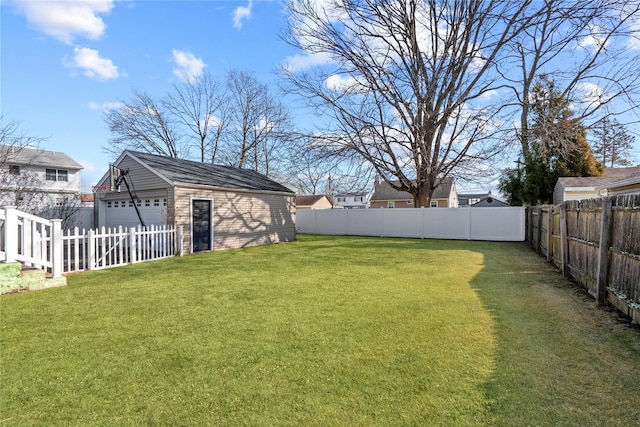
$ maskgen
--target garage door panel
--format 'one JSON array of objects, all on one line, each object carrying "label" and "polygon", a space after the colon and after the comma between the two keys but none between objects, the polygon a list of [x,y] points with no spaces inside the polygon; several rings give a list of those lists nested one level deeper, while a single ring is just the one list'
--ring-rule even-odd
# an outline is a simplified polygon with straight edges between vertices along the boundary
[{"label": "garage door panel", "polygon": [[[132,201],[126,199],[107,201],[105,227],[115,227],[119,226],[128,227],[133,227],[139,225],[140,221]],[[165,225],[167,216],[166,211],[166,198],[156,198],[149,199],[143,198],[138,201],[138,208],[145,225]]]}]

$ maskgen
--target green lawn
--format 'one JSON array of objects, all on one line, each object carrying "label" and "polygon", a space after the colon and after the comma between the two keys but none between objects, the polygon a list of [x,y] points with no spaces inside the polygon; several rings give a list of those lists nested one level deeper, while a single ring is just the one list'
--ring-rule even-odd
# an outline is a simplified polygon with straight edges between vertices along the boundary
[{"label": "green lawn", "polygon": [[478,242],[315,236],[301,235],[298,242],[203,254],[69,276],[67,287],[0,297],[1,363],[0,425],[90,426],[191,425],[482,426],[631,426],[640,423],[640,332],[617,321],[613,314],[598,308],[523,244]]}]

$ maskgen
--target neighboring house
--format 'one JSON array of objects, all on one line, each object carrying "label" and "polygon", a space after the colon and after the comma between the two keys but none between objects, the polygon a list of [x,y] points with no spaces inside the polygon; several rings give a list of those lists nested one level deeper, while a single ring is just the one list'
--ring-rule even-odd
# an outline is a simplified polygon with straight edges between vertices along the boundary
[{"label": "neighboring house", "polygon": [[[118,191],[96,192],[94,206],[99,226],[134,226],[141,223],[135,208],[136,206],[145,225],[153,224],[183,226],[183,253],[234,248],[295,240],[295,194],[284,186],[255,171],[183,160],[127,150],[123,152],[113,165],[123,171],[125,178]],[[109,185],[110,176],[107,172],[99,182],[98,186]],[[127,191],[126,183],[136,197],[132,200]]]},{"label": "neighboring house", "polygon": [[326,209],[332,209],[333,206],[329,198],[325,195],[302,195],[296,197],[296,210]]},{"label": "neighboring house", "polygon": [[471,208],[490,207],[509,207],[510,205],[489,195],[490,196],[484,197],[479,201],[471,205]]},{"label": "neighboring house", "polygon": [[334,197],[334,205],[347,209],[360,209],[369,207],[369,201],[370,193],[344,193],[342,194],[336,194]]},{"label": "neighboring house", "polygon": [[469,207],[474,204],[477,203],[483,199],[492,196],[490,191],[486,193],[458,193],[458,207]]},{"label": "neighboring house", "polygon": [[[377,181],[374,187],[374,191],[370,201],[371,208],[414,208],[413,196],[409,193],[395,190],[386,181]],[[437,207],[441,208],[454,207],[458,207],[458,200],[455,183],[452,177],[446,177],[440,181],[433,193],[431,198],[430,207]]]},{"label": "neighboring house", "polygon": [[6,146],[2,145],[0,151],[0,204],[20,207],[20,201],[27,203],[27,199],[34,198],[32,205],[34,209],[49,208],[66,203],[69,197],[78,198],[80,193],[80,172],[83,167],[64,153],[23,147]]},{"label": "neighboring house", "polygon": [[553,204],[558,204],[564,201],[571,200],[578,200],[602,197],[607,195],[607,186],[616,182],[630,179],[640,174],[640,166],[635,167],[621,168],[606,168],[602,177],[563,177],[559,178],[554,188],[553,199]]}]

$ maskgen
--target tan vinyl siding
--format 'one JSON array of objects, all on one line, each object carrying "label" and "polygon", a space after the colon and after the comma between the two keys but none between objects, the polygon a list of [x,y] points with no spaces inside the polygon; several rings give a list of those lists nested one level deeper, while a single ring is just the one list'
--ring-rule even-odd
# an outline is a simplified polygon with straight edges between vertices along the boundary
[{"label": "tan vinyl siding", "polygon": [[191,252],[191,200],[196,199],[213,200],[213,249],[218,250],[273,243],[291,241],[295,240],[295,195],[287,196],[283,195],[197,189],[188,187],[175,187],[175,210],[176,226],[184,226],[184,239],[183,246],[185,254]]}]

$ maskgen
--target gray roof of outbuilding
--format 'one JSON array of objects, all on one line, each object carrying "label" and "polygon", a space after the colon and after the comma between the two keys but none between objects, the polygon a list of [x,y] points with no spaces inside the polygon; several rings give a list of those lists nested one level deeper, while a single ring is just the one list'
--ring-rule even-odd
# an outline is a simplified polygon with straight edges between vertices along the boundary
[{"label": "gray roof of outbuilding", "polygon": [[570,187],[603,187],[614,182],[640,175],[640,166],[634,166],[636,167],[616,168],[608,168],[604,170],[603,176],[591,177],[561,177],[557,179],[565,188]]},{"label": "gray roof of outbuilding", "polygon": [[253,170],[239,168],[228,166],[217,165],[167,157],[128,150],[124,152],[139,160],[174,184],[189,184],[204,185],[228,189],[260,191],[295,193],[283,185]]},{"label": "gray roof of outbuilding", "polygon": [[[412,199],[412,196],[407,192],[399,191],[394,189],[385,181],[376,182],[373,195],[371,200],[401,200]],[[446,177],[439,182],[439,183],[432,195],[432,199],[447,199],[450,195],[453,183],[453,177]]]},{"label": "gray roof of outbuilding", "polygon": [[6,163],[12,163],[18,165],[27,165],[47,167],[48,166],[76,170],[83,169],[83,166],[64,153],[44,150],[26,147],[21,147],[2,145],[0,148],[0,159],[5,159]]}]

